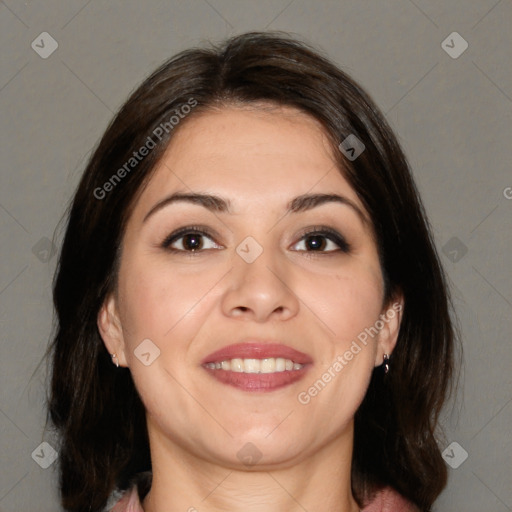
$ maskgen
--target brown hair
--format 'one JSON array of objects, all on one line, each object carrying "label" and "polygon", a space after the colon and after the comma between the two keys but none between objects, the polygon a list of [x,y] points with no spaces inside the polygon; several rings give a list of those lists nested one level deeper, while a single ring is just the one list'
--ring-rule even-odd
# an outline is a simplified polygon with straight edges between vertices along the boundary
[{"label": "brown hair", "polygon": [[[267,103],[296,107],[321,122],[337,156],[339,168],[359,196],[372,219],[385,283],[385,300],[390,301],[399,290],[404,298],[401,327],[389,374],[376,367],[364,400],[356,414],[351,489],[362,507],[381,486],[389,485],[427,512],[447,482],[447,472],[435,438],[439,414],[450,388],[453,368],[455,330],[450,315],[452,309],[448,289],[424,211],[403,152],[382,114],[362,88],[330,61],[305,44],[280,33],[248,33],[232,38],[219,47],[193,49],[180,53],[157,69],[128,99],[106,131],[88,163],[71,205],[53,290],[57,321],[56,333],[48,350],[53,362],[48,413],[60,437],[59,458],[61,505],[70,512],[101,511],[114,487],[125,489],[135,474],[151,469],[145,411],[128,369],[114,366],[97,329],[97,314],[107,295],[115,289],[121,243],[125,226],[134,205],[176,129],[168,120],[179,113],[181,106],[195,102],[190,117],[209,108],[226,105]],[[365,150],[354,162],[346,158],[337,146],[352,133],[365,144]],[[156,146],[128,170],[126,163],[151,138]],[[166,126],[165,130],[156,137],[155,128]]]}]

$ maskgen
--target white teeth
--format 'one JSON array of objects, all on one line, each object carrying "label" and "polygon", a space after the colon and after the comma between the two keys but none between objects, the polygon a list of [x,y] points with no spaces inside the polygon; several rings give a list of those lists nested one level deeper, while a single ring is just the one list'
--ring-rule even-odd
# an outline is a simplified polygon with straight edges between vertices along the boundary
[{"label": "white teeth", "polygon": [[272,373],[276,371],[276,359],[274,358],[266,358],[268,359],[263,359],[261,362],[260,369],[261,373]]},{"label": "white teeth", "polygon": [[256,359],[245,359],[244,362],[244,372],[247,373],[259,373],[260,371],[260,360]]},{"label": "white teeth", "polygon": [[285,371],[285,359],[283,358],[277,358],[275,359],[276,363],[275,371],[280,372]]},{"label": "white teeth", "polygon": [[238,372],[243,372],[244,370],[244,360],[242,359],[237,358],[231,360],[231,371]]},{"label": "white teeth", "polygon": [[242,373],[273,373],[277,372],[297,370],[301,369],[303,365],[284,358],[247,359],[235,358],[230,360],[226,360],[221,362],[215,362],[207,363],[205,366],[211,369],[230,371]]}]

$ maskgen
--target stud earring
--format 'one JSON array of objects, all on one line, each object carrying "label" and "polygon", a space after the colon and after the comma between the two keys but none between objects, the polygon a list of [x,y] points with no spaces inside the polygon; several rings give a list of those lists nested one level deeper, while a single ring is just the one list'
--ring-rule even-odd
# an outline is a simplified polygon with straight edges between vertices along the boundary
[{"label": "stud earring", "polygon": [[[115,367],[119,367],[119,364],[117,356],[114,352],[113,354],[111,354],[112,359],[113,363],[117,366]],[[114,360],[115,358],[115,362]]]},{"label": "stud earring", "polygon": [[386,375],[389,371],[390,367],[389,361],[389,357],[388,354],[384,354],[383,358],[384,372]]}]

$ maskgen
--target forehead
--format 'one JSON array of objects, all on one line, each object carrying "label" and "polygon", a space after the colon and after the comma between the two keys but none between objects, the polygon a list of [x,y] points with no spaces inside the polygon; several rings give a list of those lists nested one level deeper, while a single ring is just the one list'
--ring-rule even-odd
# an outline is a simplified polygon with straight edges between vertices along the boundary
[{"label": "forehead", "polygon": [[340,172],[327,135],[320,122],[293,107],[227,107],[195,114],[179,126],[139,201],[144,207],[172,191],[215,193],[227,197],[236,209],[238,202],[250,200],[268,206],[288,201],[292,197],[307,193],[342,193],[364,209],[355,192]]}]

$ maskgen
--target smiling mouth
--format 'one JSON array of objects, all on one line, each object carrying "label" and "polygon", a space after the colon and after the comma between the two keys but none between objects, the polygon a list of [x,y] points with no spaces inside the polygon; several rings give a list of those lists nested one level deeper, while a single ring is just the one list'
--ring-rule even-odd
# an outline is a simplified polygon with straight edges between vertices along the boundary
[{"label": "smiling mouth", "polygon": [[246,359],[236,358],[229,360],[225,360],[221,362],[212,362],[204,364],[206,367],[213,370],[222,370],[250,374],[265,374],[299,370],[304,367],[304,365],[282,357],[272,358],[256,359]]},{"label": "smiling mouth", "polygon": [[[213,378],[222,383],[239,389],[243,391],[256,392],[268,392],[276,390],[292,384],[302,379],[305,375],[311,365],[310,364],[300,365],[296,364],[301,367],[293,368],[289,370],[256,373],[252,372],[219,369],[210,367],[219,363],[209,363],[202,366]],[[250,360],[249,367],[254,360]]]},{"label": "smiling mouth", "polygon": [[259,391],[264,392],[276,390],[302,379],[313,363],[311,357],[286,345],[271,343],[248,342],[227,346],[207,356],[202,362],[202,367],[214,378],[221,383],[235,387],[244,391]]}]

